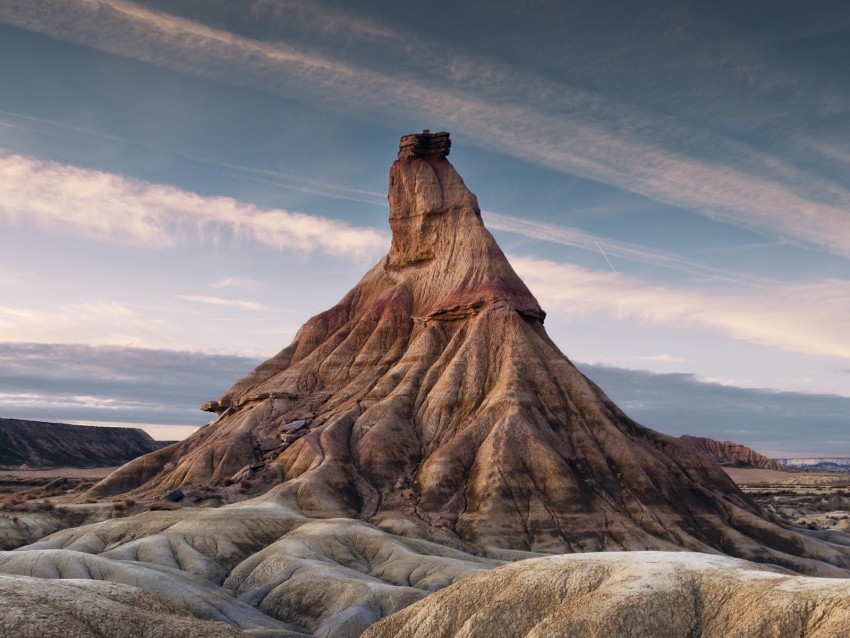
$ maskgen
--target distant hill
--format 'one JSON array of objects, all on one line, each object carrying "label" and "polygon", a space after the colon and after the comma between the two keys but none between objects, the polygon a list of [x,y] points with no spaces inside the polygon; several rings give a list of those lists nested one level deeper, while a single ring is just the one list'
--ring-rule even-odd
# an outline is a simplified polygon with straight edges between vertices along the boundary
[{"label": "distant hill", "polygon": [[84,426],[78,425],[0,418],[0,467],[17,468],[23,465],[33,468],[66,467],[105,467],[123,464],[139,456],[163,447],[165,443],[156,441],[141,429],[135,428]]},{"label": "distant hill", "polygon": [[708,438],[683,435],[678,439],[709,455],[721,466],[734,467],[749,467],[782,471],[789,471],[785,466],[743,445],[727,441],[718,441]]},{"label": "distant hill", "polygon": [[785,469],[798,472],[815,471],[844,472],[850,472],[850,458],[846,457],[818,457],[814,458],[782,458],[776,459]]}]

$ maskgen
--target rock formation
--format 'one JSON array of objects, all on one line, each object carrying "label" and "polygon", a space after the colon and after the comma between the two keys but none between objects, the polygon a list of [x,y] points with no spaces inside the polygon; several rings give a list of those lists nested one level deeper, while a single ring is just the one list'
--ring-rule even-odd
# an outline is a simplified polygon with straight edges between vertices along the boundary
[{"label": "rock formation", "polygon": [[523,561],[470,577],[370,627],[362,638],[536,638],[560,636],[603,636],[611,638],[630,638],[634,636],[724,638],[731,636],[797,636],[801,638],[824,638],[847,635],[850,624],[850,580],[824,580],[776,573],[747,562],[725,557],[679,552],[614,553],[560,556]]},{"label": "rock formation", "polygon": [[559,351],[543,329],[545,314],[482,223],[477,201],[446,157],[449,150],[447,133],[406,136],[389,176],[389,220],[393,233],[390,250],[337,305],[307,321],[290,345],[204,407],[219,417],[183,442],[133,461],[93,488],[94,496],[127,492],[154,497],[177,487],[187,495],[216,486],[232,497],[258,495],[311,517],[361,518],[397,535],[416,536],[496,557],[515,558],[522,552],[585,552],[603,550],[685,549],[725,553],[813,573],[841,575],[850,564],[846,549],[783,527],[750,501],[711,460],[676,439],[644,428],[623,413]]},{"label": "rock formation", "polygon": [[719,441],[709,438],[681,435],[679,440],[708,455],[719,465],[729,467],[746,467],[766,469],[781,471],[787,471],[787,468],[775,460],[762,455],[746,446],[728,441]]},{"label": "rock formation", "polygon": [[390,181],[391,250],[337,306],[307,322],[292,344],[205,407],[219,416],[185,441],[134,460],[94,487],[89,496],[131,492],[143,498],[169,496],[146,512],[65,529],[0,557],[0,629],[12,635],[244,635],[355,638],[374,621],[369,636],[704,635],[785,635],[816,636],[847,626],[848,581],[806,579],[761,569],[727,557],[685,553],[611,552],[538,559],[542,552],[667,548],[729,553],[810,573],[848,577],[850,538],[833,530],[807,531],[783,527],[748,500],[707,456],[672,438],[641,427],[622,413],[555,348],[542,327],[545,315],[481,223],[476,201],[448,161],[448,134],[405,136]]},{"label": "rock formation", "polygon": [[50,580],[43,578],[0,575],[0,635],[18,638],[51,638],[121,636],[125,638],[235,638],[247,635],[224,623],[198,620],[180,606],[168,603],[160,597],[137,587],[90,580]]},{"label": "rock formation", "polygon": [[[54,588],[47,579],[72,579],[91,582],[94,593],[99,582],[133,587],[204,620],[215,620],[265,636],[315,635],[327,638],[354,638],[370,624],[468,576],[504,564],[423,540],[394,536],[362,521],[347,519],[313,520],[276,502],[261,498],[219,508],[186,508],[168,511],[150,511],[127,518],[113,519],[60,531],[38,542],[11,552],[0,552],[1,577],[45,578],[41,590],[46,598],[63,591],[59,585]],[[21,616],[26,601],[7,602],[0,587],[0,628]],[[81,629],[76,636],[120,635]],[[101,606],[109,607],[108,596]]]},{"label": "rock formation", "polygon": [[123,464],[135,458],[161,448],[163,446],[139,428],[99,427],[0,418],[0,467],[15,468],[24,465],[33,468],[66,467],[109,467]]}]

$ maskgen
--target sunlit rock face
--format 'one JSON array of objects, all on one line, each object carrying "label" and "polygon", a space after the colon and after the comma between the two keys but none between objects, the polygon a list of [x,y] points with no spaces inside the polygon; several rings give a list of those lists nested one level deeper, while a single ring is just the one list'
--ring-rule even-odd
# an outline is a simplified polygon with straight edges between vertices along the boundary
[{"label": "sunlit rock face", "polygon": [[850,580],[819,579],[775,573],[748,562],[724,557],[682,552],[633,552],[549,557],[523,561],[474,576],[441,591],[369,628],[363,638],[526,638],[550,636],[601,636],[623,638],[636,636],[725,638],[729,636],[798,636],[802,638],[822,638],[845,635],[850,625]]},{"label": "sunlit rock face", "polygon": [[311,517],[361,518],[399,535],[416,536],[497,557],[515,557],[520,552],[583,552],[603,550],[682,549],[725,553],[813,573],[840,575],[850,564],[845,549],[782,527],[751,502],[708,457],[674,439],[640,426],[623,413],[556,348],[543,329],[545,314],[482,223],[477,201],[447,158],[448,135],[424,133],[403,147],[390,172],[389,199],[393,235],[390,250],[336,306],[308,320],[288,347],[247,375],[217,400],[203,406],[219,417],[186,440],[126,465],[93,489],[95,496],[128,492],[157,496],[177,487],[189,497],[193,491],[219,489],[231,499],[259,494]]},{"label": "sunlit rock face", "polygon": [[678,438],[683,442],[707,454],[717,463],[722,466],[733,467],[743,467],[767,469],[777,471],[788,471],[786,467],[775,460],[767,457],[746,446],[728,441],[719,441],[708,438],[683,435]]}]

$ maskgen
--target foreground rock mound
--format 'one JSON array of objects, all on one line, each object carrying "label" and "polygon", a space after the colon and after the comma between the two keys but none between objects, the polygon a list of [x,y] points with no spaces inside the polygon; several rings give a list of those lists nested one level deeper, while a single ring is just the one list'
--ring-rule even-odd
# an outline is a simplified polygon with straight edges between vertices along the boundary
[{"label": "foreground rock mound", "polygon": [[638,425],[621,411],[556,348],[543,327],[545,314],[482,223],[477,201],[448,160],[448,135],[443,133],[404,139],[402,152],[390,171],[389,199],[392,242],[389,252],[335,307],[307,321],[292,344],[239,381],[219,399],[204,406],[219,418],[181,443],[137,459],[92,489],[98,497],[129,491],[152,497],[176,488],[188,496],[214,487],[233,498],[260,493],[308,516],[361,518],[397,534],[422,537],[496,557],[517,558],[520,551],[573,552],[683,548],[725,553],[814,573],[840,575],[850,564],[845,548],[801,535],[768,519],[709,458],[676,440]]},{"label": "foreground rock mound", "polygon": [[[96,613],[112,613],[112,592],[133,588],[141,598],[138,623],[133,619],[132,610],[118,606],[113,613],[129,626],[143,627],[138,636],[177,635],[167,632],[159,634],[149,628],[157,616],[147,614],[146,601],[157,600],[166,611],[180,608],[187,618],[173,627],[187,627],[198,618],[197,633],[184,635],[206,635],[206,621],[220,621],[232,630],[208,635],[232,635],[237,630],[252,631],[266,637],[315,635],[327,638],[354,638],[372,623],[466,577],[504,564],[423,540],[395,536],[353,519],[311,519],[263,497],[226,507],[152,511],[121,519],[113,519],[61,531],[17,551],[0,552],[0,597],[0,628],[15,627],[35,613],[43,613],[37,602],[9,594],[18,578],[25,589],[36,576],[39,596],[70,616],[89,619],[72,634],[48,633],[43,635],[109,636],[126,635],[107,624],[102,632],[95,623]],[[73,605],[74,587],[81,590],[78,609]],[[89,600],[102,594],[104,598],[96,608]]]},{"label": "foreground rock mound", "polygon": [[136,587],[91,580],[49,580],[42,578],[0,575],[0,599],[2,606],[0,613],[0,635],[21,638],[51,638],[119,636],[127,638],[227,638],[247,635],[223,623],[200,621],[179,607]]},{"label": "foreground rock mound", "polygon": [[678,438],[690,446],[707,454],[718,464],[725,467],[754,468],[766,469],[778,471],[788,471],[786,467],[775,460],[767,457],[746,446],[728,441],[719,441],[709,438],[683,435]]},{"label": "foreground rock mound", "polygon": [[162,445],[139,428],[100,427],[0,418],[0,468],[17,468],[23,465],[33,468],[74,467],[107,467],[119,465],[152,451],[160,449]]},{"label": "foreground rock mound", "polygon": [[468,578],[376,624],[363,634],[363,638],[545,638],[580,636],[679,638],[685,636],[724,638],[731,636],[797,636],[801,638],[822,638],[846,635],[850,622],[850,581],[818,579],[774,573],[737,559],[682,552],[640,552],[558,556],[523,561]]}]

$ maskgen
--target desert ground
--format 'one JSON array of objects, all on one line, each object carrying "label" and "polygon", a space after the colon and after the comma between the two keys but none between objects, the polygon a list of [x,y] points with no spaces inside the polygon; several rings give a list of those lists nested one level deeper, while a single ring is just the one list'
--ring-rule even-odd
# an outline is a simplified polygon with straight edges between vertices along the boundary
[{"label": "desert ground", "polygon": [[[92,486],[118,468],[69,468],[0,470],[0,548],[6,550],[37,541],[42,537],[64,528],[112,518],[120,518],[152,508],[166,509],[169,505],[161,500],[140,500],[120,498],[92,499],[80,503],[80,496]],[[764,509],[787,522],[814,530],[850,532],[850,473],[829,473],[783,472],[754,468],[723,468],[742,491]],[[200,507],[212,507],[218,503],[206,501]]]},{"label": "desert ground", "polygon": [[779,472],[771,470],[743,468],[723,468],[746,494],[766,510],[789,522],[814,530],[836,530],[844,532],[850,531],[850,473],[813,473]]}]

